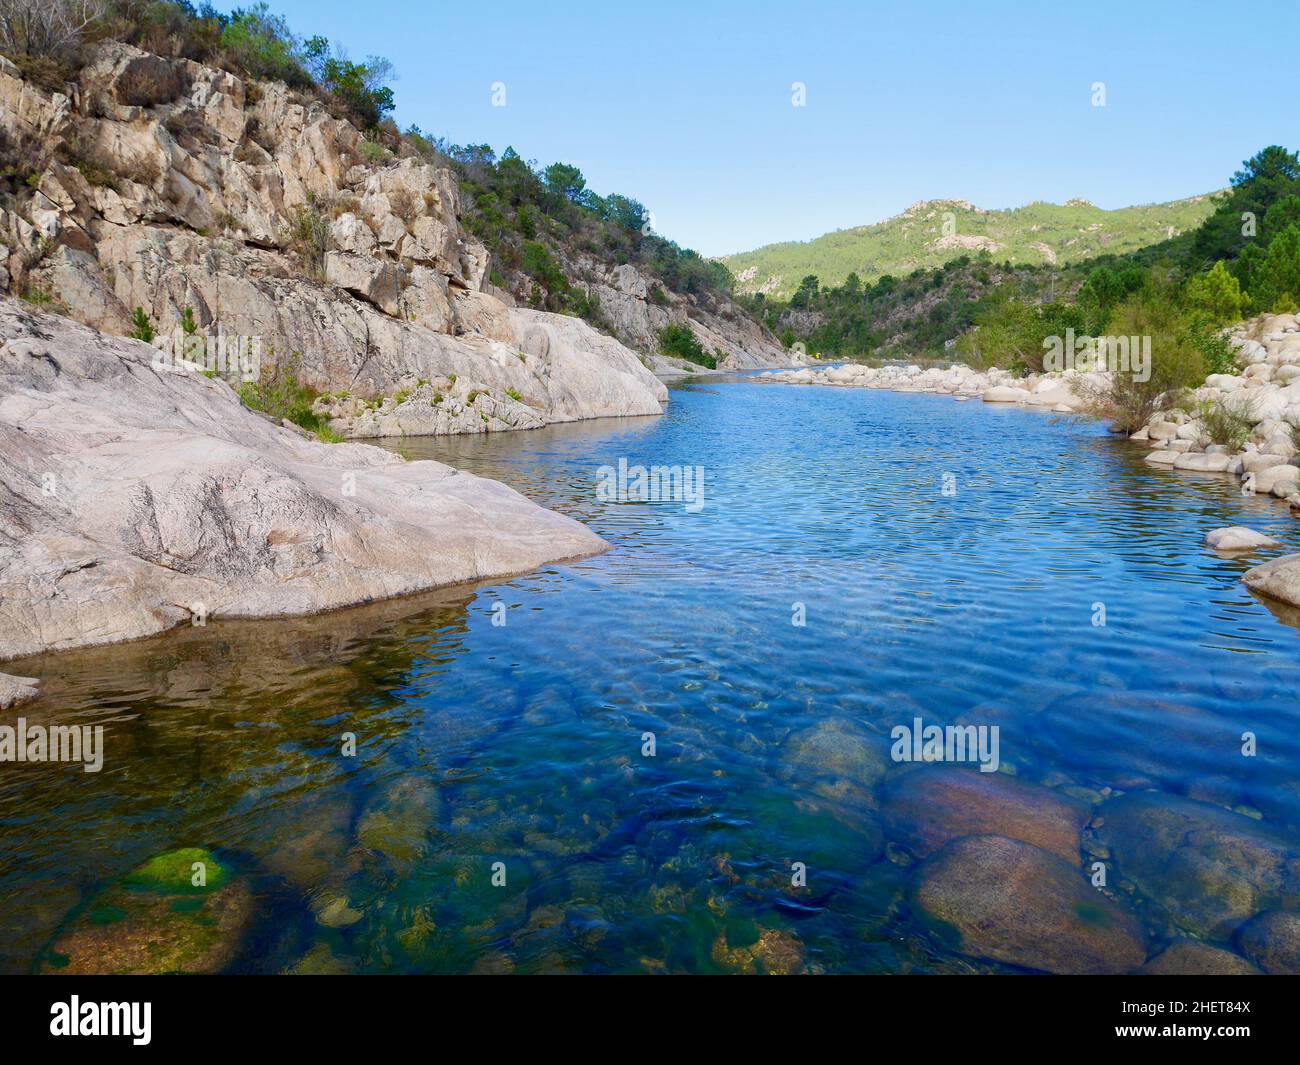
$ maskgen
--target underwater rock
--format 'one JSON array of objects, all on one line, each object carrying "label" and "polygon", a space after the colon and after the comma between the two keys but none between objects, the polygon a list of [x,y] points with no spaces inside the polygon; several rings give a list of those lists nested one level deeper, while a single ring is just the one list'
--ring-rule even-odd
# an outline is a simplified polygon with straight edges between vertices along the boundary
[{"label": "underwater rock", "polygon": [[1090,814],[1086,805],[1049,790],[1002,774],[948,767],[925,767],[890,777],[886,782],[882,807],[887,835],[921,857],[928,857],[955,837],[982,835],[997,835],[1036,845],[1075,865],[1079,859],[1081,831]]},{"label": "underwater rock", "polygon": [[811,878],[818,879],[824,872],[838,871],[850,877],[876,861],[884,851],[885,837],[878,822],[866,811],[845,811],[834,803],[811,800],[801,800],[791,803],[777,802],[763,808],[780,833],[765,832],[752,837],[757,849],[751,853],[779,855],[782,861],[781,880],[789,881],[788,861],[804,861]]},{"label": "underwater rock", "polygon": [[1091,887],[1079,871],[1057,856],[1027,843],[996,836],[977,836],[951,841],[921,868],[914,898],[922,917],[932,922],[937,938],[961,954],[1053,973],[1092,974],[1127,972],[1142,964],[1146,955],[1138,922],[1131,914]]},{"label": "underwater rock", "polygon": [[312,909],[318,923],[327,928],[344,928],[353,925],[364,916],[364,912],[352,908],[346,895],[338,894],[324,894],[312,900]]},{"label": "underwater rock", "polygon": [[285,972],[289,975],[345,975],[356,971],[355,962],[350,959],[340,958],[327,943],[316,942],[301,959]]},{"label": "underwater rock", "polygon": [[[204,848],[182,848],[151,859],[94,898],[44,953],[42,972],[84,975],[119,974],[216,973],[227,967],[235,956],[252,915],[255,903],[247,884]],[[195,885],[196,865],[201,865],[207,883]]]},{"label": "underwater rock", "polygon": [[1139,693],[1123,691],[1086,691],[1054,701],[1040,717],[1053,753],[1063,764],[1074,767],[1114,787],[1131,790],[1149,786],[1156,781],[1178,781],[1190,775],[1217,775],[1240,761],[1240,731],[1224,718],[1201,709]]},{"label": "underwater rock", "polygon": [[283,878],[304,893],[318,894],[338,885],[352,872],[348,859],[349,833],[352,817],[352,801],[342,787],[272,797],[257,808],[257,815],[247,832],[230,844],[250,851],[267,871]]},{"label": "underwater rock", "polygon": [[754,926],[755,936],[752,941],[733,944],[732,939],[738,934],[730,929],[723,932],[714,942],[711,955],[715,964],[732,972],[755,975],[792,975],[804,971],[804,945],[794,933],[783,930]]},{"label": "underwater rock", "polygon": [[1097,837],[1113,852],[1116,872],[1134,882],[1142,893],[1165,910],[1172,925],[1198,936],[1223,940],[1253,914],[1268,908],[1300,887],[1300,864],[1284,839],[1251,818],[1214,806],[1157,792],[1141,792],[1110,800],[1099,809],[1105,822]]},{"label": "underwater rock", "polygon": [[1300,974],[1300,914],[1291,911],[1271,910],[1252,918],[1237,934],[1238,948],[1268,974]]},{"label": "underwater rock", "polygon": [[1195,940],[1181,939],[1172,943],[1138,970],[1142,975],[1260,975],[1259,971],[1244,958],[1230,951]]},{"label": "underwater rock", "polygon": [[438,786],[427,779],[410,777],[396,780],[368,805],[358,820],[355,837],[360,846],[381,856],[398,872],[409,870],[427,851],[430,840],[430,831],[437,823],[441,801]]},{"label": "underwater rock", "polygon": [[15,975],[28,972],[41,949],[81,899],[78,888],[63,878],[51,876],[15,884],[0,895],[0,974]]},{"label": "underwater rock", "polygon": [[827,798],[855,803],[872,803],[871,789],[884,775],[889,765],[887,753],[888,742],[885,737],[851,721],[831,718],[790,735],[782,749],[780,775],[791,783],[808,787]]}]

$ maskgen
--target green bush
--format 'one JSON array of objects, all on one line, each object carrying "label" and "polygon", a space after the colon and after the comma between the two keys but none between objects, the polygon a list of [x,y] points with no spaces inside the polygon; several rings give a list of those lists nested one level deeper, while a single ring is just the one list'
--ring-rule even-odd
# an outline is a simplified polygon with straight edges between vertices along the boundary
[{"label": "green bush", "polygon": [[706,351],[689,327],[682,325],[671,324],[658,331],[659,349],[664,355],[682,359],[714,370],[717,364],[715,355]]},{"label": "green bush", "polygon": [[1225,445],[1235,452],[1241,451],[1257,421],[1256,404],[1251,397],[1243,395],[1230,395],[1226,397],[1204,400],[1197,407],[1197,419],[1205,436],[1203,442]]},{"label": "green bush", "polygon": [[328,220],[311,204],[297,208],[288,227],[287,242],[290,248],[299,258],[308,276],[323,280],[325,272],[325,258],[328,244],[329,226]]},{"label": "green bush", "polygon": [[332,48],[327,38],[315,36],[302,45],[302,56],[305,67],[319,88],[340,104],[357,125],[365,131],[377,127],[395,107],[394,93],[387,83],[393,76],[391,62],[380,57],[368,57],[364,63],[351,62],[339,49]]},{"label": "green bush", "polygon": [[282,81],[291,86],[303,87],[311,82],[300,58],[297,40],[283,18],[271,13],[266,3],[258,3],[247,9],[233,13],[221,32],[220,44],[229,61],[247,74],[257,78]]},{"label": "green bush", "polygon": [[1300,299],[1300,224],[1293,224],[1275,236],[1271,241],[1262,259],[1254,270],[1249,281],[1257,310],[1268,311],[1290,304]]},{"label": "green bush", "polygon": [[152,322],[142,307],[137,307],[133,313],[132,322],[133,327],[129,336],[133,338],[147,343],[152,342],[155,336],[155,332]]},{"label": "green bush", "polygon": [[258,381],[243,383],[239,389],[239,397],[246,407],[266,414],[276,420],[287,420],[314,434],[320,441],[330,443],[342,442],[344,438],[329,427],[328,420],[317,414],[311,407],[317,394],[299,381],[297,374],[299,359],[295,356],[283,361],[263,360]]},{"label": "green bush", "polygon": [[392,160],[392,153],[385,147],[376,141],[367,138],[360,141],[359,150],[364,162],[370,165],[379,165]]},{"label": "green bush", "polygon": [[1086,396],[1094,412],[1111,419],[1116,430],[1131,433],[1145,425],[1156,411],[1181,399],[1188,389],[1198,387],[1206,377],[1205,359],[1192,340],[1181,310],[1170,297],[1169,291],[1149,288],[1117,307],[1109,327],[1109,335],[1151,337],[1151,368],[1146,380],[1138,380],[1139,374],[1117,372],[1108,376],[1107,383]]},{"label": "green bush", "polygon": [[1235,374],[1238,368],[1237,363],[1238,351],[1223,332],[1212,327],[1199,318],[1194,318],[1188,329],[1188,335],[1191,342],[1201,354],[1204,361],[1207,374]]},{"label": "green bush", "polygon": [[538,241],[524,241],[521,251],[521,269],[538,283],[545,291],[544,298],[538,300],[549,310],[559,310],[563,308],[569,288],[567,278],[545,244]]}]

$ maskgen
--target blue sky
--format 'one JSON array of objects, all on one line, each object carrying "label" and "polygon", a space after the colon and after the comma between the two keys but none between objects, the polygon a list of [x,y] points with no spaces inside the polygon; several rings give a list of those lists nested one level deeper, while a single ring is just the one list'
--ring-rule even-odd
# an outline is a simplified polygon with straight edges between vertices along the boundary
[{"label": "blue sky", "polygon": [[[1271,142],[1300,148],[1300,108],[1294,63],[1283,59],[1282,37],[1296,31],[1295,2],[1086,2],[769,2],[542,3],[387,0],[364,4],[317,0],[270,0],[299,35],[322,34],[344,45],[354,60],[383,54],[396,66],[397,121],[452,140],[513,147],[527,159],[575,163],[598,192],[632,195],[652,210],[658,232],[711,256],[881,220],[920,199],[954,196],[991,208],[1081,196],[1107,208],[1183,197],[1223,186],[1242,159]],[[791,106],[792,83],[806,84],[806,107]],[[1094,82],[1106,83],[1106,107],[1092,106]],[[492,107],[491,85],[506,86],[506,107]]]}]

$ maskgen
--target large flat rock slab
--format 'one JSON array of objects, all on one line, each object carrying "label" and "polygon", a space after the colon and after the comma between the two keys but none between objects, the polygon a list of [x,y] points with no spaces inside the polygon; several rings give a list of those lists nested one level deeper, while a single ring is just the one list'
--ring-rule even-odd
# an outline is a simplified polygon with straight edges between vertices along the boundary
[{"label": "large flat rock slab", "polygon": [[522,572],[551,561],[597,553],[608,545],[579,523],[535,505],[510,488],[436,462],[412,462],[368,444],[319,444],[244,407],[228,384],[192,371],[155,369],[153,347],[105,335],[60,317],[33,313],[21,303],[0,300],[0,658],[147,636],[191,620],[307,614],[441,586]]}]

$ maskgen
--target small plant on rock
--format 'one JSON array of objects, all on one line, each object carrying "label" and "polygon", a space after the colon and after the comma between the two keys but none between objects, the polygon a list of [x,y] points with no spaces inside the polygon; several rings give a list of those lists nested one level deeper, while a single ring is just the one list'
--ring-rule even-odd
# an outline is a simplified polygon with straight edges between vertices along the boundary
[{"label": "small plant on rock", "polygon": [[1226,446],[1234,453],[1241,451],[1258,419],[1256,415],[1256,405],[1249,396],[1231,396],[1204,400],[1198,405],[1197,416],[1205,442]]},{"label": "small plant on rock", "polygon": [[299,258],[309,276],[319,280],[323,279],[325,270],[325,256],[328,244],[329,228],[327,221],[311,203],[297,208],[288,227],[287,242],[290,248]]},{"label": "small plant on rock", "polygon": [[132,331],[129,335],[133,338],[148,343],[152,342],[155,336],[155,332],[152,322],[142,307],[137,307],[133,313],[132,322]]}]

